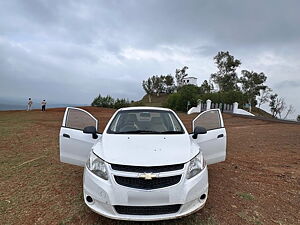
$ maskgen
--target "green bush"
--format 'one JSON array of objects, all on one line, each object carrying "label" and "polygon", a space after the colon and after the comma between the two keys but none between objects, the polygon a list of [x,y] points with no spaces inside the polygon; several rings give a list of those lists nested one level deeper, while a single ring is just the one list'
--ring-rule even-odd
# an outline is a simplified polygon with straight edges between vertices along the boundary
[{"label": "green bush", "polygon": [[114,107],[112,107],[117,109],[130,106],[130,102],[127,100],[123,98],[124,99],[121,99],[117,98],[114,103]]},{"label": "green bush", "polygon": [[114,108],[118,109],[124,107],[128,107],[130,105],[129,101],[125,99],[121,99],[117,98],[116,100],[110,96],[108,94],[106,97],[102,97],[99,93],[99,96],[94,99],[91,105],[92,106],[108,108]]},{"label": "green bush", "polygon": [[186,112],[188,103],[189,102],[190,104],[188,108],[190,108],[197,105],[197,101],[200,97],[199,92],[200,94],[200,88],[194,85],[185,85],[180,88],[177,93],[172,94],[168,97],[167,102],[165,106],[174,110],[178,111],[182,111]]},{"label": "green bush", "polygon": [[179,93],[172,93],[174,94],[170,94],[168,97],[166,103],[162,106],[165,107],[170,108],[176,110],[177,102],[179,98]]}]

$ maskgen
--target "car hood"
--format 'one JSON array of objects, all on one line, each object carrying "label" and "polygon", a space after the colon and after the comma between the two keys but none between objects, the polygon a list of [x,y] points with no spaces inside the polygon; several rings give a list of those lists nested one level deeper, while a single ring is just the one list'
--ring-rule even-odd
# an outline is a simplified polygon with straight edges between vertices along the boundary
[{"label": "car hood", "polygon": [[192,142],[188,134],[178,135],[128,135],[108,134],[104,134],[98,143],[93,148],[94,153],[108,163],[116,164],[140,166],[155,166],[177,164],[188,162],[190,160],[199,153],[199,147]]}]

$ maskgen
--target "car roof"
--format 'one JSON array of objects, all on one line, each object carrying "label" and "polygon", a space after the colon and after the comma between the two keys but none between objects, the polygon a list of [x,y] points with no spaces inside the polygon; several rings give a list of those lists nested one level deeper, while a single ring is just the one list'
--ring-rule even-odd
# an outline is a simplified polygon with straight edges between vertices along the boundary
[{"label": "car roof", "polygon": [[156,107],[142,106],[139,106],[135,107],[129,107],[121,108],[120,111],[135,110],[156,110],[167,111],[171,111],[170,109],[161,107]]}]

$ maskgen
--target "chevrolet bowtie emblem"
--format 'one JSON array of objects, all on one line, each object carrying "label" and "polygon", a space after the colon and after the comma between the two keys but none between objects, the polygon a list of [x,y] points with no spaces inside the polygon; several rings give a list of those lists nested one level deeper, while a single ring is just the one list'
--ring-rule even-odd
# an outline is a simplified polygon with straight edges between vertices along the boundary
[{"label": "chevrolet bowtie emblem", "polygon": [[152,173],[143,173],[145,174],[141,174],[140,173],[139,178],[144,178],[146,180],[150,180],[157,177],[158,176]]}]

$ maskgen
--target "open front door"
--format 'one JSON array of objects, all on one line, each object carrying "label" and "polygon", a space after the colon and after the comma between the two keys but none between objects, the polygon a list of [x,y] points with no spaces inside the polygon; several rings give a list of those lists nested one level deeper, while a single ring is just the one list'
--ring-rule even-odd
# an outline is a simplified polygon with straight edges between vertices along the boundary
[{"label": "open front door", "polygon": [[84,166],[87,160],[92,147],[99,139],[100,135],[98,133],[97,138],[90,134],[83,133],[83,129],[88,126],[93,126],[98,130],[98,123],[97,119],[93,117],[90,113],[82,109],[70,107],[68,107],[65,112],[61,129],[60,130],[59,140],[60,146],[60,161],[62,162],[80,166]]},{"label": "open front door", "polygon": [[222,115],[219,109],[212,109],[203,112],[198,115],[193,121],[193,131],[196,126],[198,126],[206,128],[207,132],[206,134],[199,134],[197,138],[198,139],[194,139],[196,143],[200,146],[201,151],[202,151],[207,164],[211,164],[221,162],[225,160],[226,156],[226,129],[225,131]]}]

